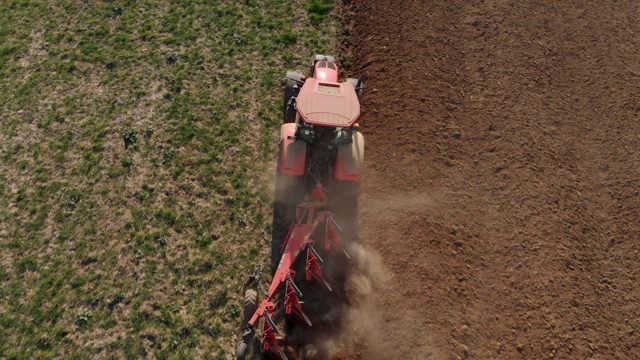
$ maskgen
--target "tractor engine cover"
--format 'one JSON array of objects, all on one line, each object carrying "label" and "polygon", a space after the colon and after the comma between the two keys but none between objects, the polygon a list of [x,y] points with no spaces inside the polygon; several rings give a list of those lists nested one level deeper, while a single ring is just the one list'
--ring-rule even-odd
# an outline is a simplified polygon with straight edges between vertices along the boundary
[{"label": "tractor engine cover", "polygon": [[308,78],[301,89],[297,99],[297,108],[300,115],[304,121],[310,124],[317,125],[335,127],[352,127],[360,116],[360,105],[357,94],[354,90],[353,85],[347,82],[342,83],[324,82],[318,79],[312,78]]}]

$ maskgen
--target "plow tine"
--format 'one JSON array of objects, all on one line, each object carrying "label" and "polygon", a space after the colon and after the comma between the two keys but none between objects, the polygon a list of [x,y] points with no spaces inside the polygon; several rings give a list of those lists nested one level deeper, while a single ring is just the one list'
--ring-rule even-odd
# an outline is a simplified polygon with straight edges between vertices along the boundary
[{"label": "plow tine", "polygon": [[281,358],[283,360],[288,360],[287,356],[286,356],[282,350],[280,350],[279,349],[278,354]]},{"label": "plow tine", "polygon": [[291,278],[288,278],[286,286],[285,307],[285,314],[288,316],[296,315],[300,319],[305,321],[309,327],[313,325],[306,315],[302,310],[300,302],[298,296],[299,291]]},{"label": "plow tine", "polygon": [[291,275],[287,276],[287,278],[288,283],[293,287],[294,291],[295,290],[298,297],[302,297],[303,296],[302,293],[295,283],[291,277]]},{"label": "plow tine", "polygon": [[281,333],[280,331],[277,327],[274,321],[266,314],[265,313],[266,323],[268,323],[269,324],[275,334],[279,334]]},{"label": "plow tine", "polygon": [[335,221],[331,215],[329,215],[328,218],[329,219],[326,223],[325,238],[325,250],[328,251],[330,250],[332,246],[340,249],[349,260],[351,259],[349,255],[342,245],[342,243],[338,231],[343,231]]},{"label": "plow tine", "polygon": [[285,354],[280,349],[276,335],[280,333],[272,319],[265,313],[265,319],[264,328],[262,338],[262,350],[265,352],[269,352],[274,354],[282,360],[288,360]]},{"label": "plow tine", "polygon": [[318,256],[316,251],[314,250],[312,245],[309,244],[307,247],[307,257],[306,276],[306,280],[309,281],[313,278],[322,283],[327,287],[329,291],[333,291],[331,287],[325,280],[322,274],[322,271],[318,262],[318,260],[322,261],[322,259]]},{"label": "plow tine", "polygon": [[308,251],[309,249],[318,261],[319,260],[320,263],[324,262],[322,258],[321,258],[317,252],[313,247],[312,245],[308,245],[307,247]]},{"label": "plow tine", "polygon": [[329,217],[329,219],[336,227],[341,233],[342,231],[342,229],[335,220],[331,214]]},{"label": "plow tine", "polygon": [[301,313],[303,318],[307,324],[308,326],[312,326],[312,324],[310,320],[307,316],[306,314],[302,313]]}]

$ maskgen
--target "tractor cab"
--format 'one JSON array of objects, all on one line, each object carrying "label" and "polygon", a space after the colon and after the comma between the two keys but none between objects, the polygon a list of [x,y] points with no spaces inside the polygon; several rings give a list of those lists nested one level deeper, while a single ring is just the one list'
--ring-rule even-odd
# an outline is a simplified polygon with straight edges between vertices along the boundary
[{"label": "tractor cab", "polygon": [[354,83],[348,82],[338,83],[338,67],[331,57],[317,56],[312,65],[313,77],[305,79],[304,84],[297,95],[296,100],[298,135],[302,140],[326,146],[350,143],[354,125],[360,115],[360,101]]}]

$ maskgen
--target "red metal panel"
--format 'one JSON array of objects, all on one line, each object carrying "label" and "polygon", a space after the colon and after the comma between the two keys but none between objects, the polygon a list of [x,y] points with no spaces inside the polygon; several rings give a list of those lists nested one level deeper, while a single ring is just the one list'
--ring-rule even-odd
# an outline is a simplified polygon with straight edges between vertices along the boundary
[{"label": "red metal panel", "polygon": [[306,158],[306,150],[307,144],[305,141],[297,140],[297,141],[292,138],[295,134],[296,127],[295,123],[282,124],[281,131],[281,143],[282,149],[280,159],[280,172],[285,175],[302,176],[305,174]]}]

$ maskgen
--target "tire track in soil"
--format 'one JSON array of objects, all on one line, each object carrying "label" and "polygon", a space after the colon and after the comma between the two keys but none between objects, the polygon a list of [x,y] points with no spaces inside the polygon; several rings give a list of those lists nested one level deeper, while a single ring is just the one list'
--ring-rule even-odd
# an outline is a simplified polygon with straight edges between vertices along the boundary
[{"label": "tire track in soil", "polygon": [[640,310],[637,287],[640,217],[640,80],[640,5],[632,1],[602,1],[595,6],[579,1],[543,1],[524,5],[500,1],[424,1],[356,0],[348,5],[353,15],[354,73],[368,75],[361,125],[367,142],[366,171],[360,202],[361,243],[379,253],[392,279],[368,299],[376,304],[367,316],[377,323],[376,336],[336,355],[336,359],[562,358],[637,358],[636,349],[640,342]]}]

